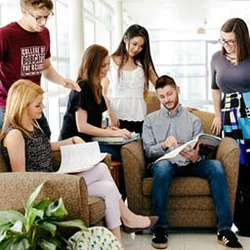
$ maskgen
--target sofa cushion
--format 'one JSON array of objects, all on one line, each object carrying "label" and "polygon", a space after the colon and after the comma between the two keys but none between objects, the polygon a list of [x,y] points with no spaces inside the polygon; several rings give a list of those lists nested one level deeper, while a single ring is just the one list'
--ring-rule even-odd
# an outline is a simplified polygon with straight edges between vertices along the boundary
[{"label": "sofa cushion", "polygon": [[188,210],[192,211],[197,210],[214,210],[214,206],[213,199],[211,199],[211,195],[207,196],[171,196],[171,198],[168,205],[170,210]]},{"label": "sofa cushion", "polygon": [[[170,191],[170,196],[202,196],[206,195],[210,196],[211,194],[208,181],[207,180],[195,177],[176,177],[178,178],[174,178],[171,184]],[[142,191],[143,195],[147,195],[148,196],[152,195],[152,178],[144,178],[143,180],[142,187]]]},{"label": "sofa cushion", "polygon": [[104,218],[105,214],[105,206],[104,202],[101,198],[92,196],[89,196],[88,199],[89,211],[89,215],[90,225],[99,225],[101,220]]}]

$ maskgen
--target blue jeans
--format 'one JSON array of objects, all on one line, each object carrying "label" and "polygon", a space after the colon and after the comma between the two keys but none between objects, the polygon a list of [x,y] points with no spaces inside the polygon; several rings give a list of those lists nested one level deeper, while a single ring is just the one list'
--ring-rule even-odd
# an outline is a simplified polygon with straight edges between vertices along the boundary
[{"label": "blue jeans", "polygon": [[106,152],[111,154],[111,159],[114,161],[121,161],[121,153],[120,155],[121,146],[119,145],[108,145],[99,143],[101,153],[102,152]]},{"label": "blue jeans", "polygon": [[151,170],[153,177],[152,189],[153,211],[153,215],[159,216],[159,220],[157,223],[156,227],[159,226],[166,228],[168,227],[168,210],[167,206],[169,199],[169,190],[172,178],[179,176],[192,176],[204,178],[208,180],[214,202],[216,214],[217,222],[217,229],[219,230],[230,229],[232,225],[232,217],[229,200],[227,182],[225,174],[224,168],[221,162],[217,160],[202,160],[197,163],[191,163],[186,166],[180,166],[171,163],[167,160],[162,160],[152,165]]}]

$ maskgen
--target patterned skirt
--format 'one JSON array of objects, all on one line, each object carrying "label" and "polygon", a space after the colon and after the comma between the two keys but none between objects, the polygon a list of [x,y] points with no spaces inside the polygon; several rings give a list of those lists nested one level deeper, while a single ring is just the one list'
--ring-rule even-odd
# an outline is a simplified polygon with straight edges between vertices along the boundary
[{"label": "patterned skirt", "polygon": [[222,122],[223,124],[222,137],[229,137],[234,138],[237,142],[239,146],[240,150],[240,164],[250,164],[250,92],[243,93],[239,92],[233,92],[235,93],[225,94],[222,104]]}]

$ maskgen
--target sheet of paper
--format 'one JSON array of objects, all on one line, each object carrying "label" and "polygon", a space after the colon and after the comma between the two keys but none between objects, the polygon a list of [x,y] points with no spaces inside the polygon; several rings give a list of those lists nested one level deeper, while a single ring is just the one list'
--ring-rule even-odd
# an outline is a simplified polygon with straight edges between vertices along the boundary
[{"label": "sheet of paper", "polygon": [[85,171],[91,168],[98,163],[104,159],[106,155],[106,153],[101,153],[99,147],[98,142],[87,142],[89,143],[75,144],[62,146],[60,147],[61,153],[62,158],[60,167],[58,171],[60,173],[72,173]]}]

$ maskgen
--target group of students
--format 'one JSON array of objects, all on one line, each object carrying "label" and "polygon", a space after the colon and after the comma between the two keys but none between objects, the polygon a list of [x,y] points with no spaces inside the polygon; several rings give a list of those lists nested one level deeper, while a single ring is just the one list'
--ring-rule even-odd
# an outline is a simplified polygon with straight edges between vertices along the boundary
[{"label": "group of students", "polygon": [[[233,222],[228,196],[227,185],[223,165],[218,161],[205,159],[199,155],[199,147],[187,152],[182,152],[182,156],[188,160],[185,166],[177,162],[173,164],[165,159],[154,164],[154,160],[173,148],[180,141],[188,141],[202,131],[200,120],[182,107],[179,101],[180,89],[172,77],[166,76],[158,77],[151,57],[148,31],[143,27],[136,24],[131,26],[126,30],[116,51],[110,56],[106,48],[96,44],[87,48],[83,55],[76,82],[64,78],[55,71],[50,62],[49,30],[45,27],[47,19],[53,14],[53,4],[51,0],[20,0],[23,16],[19,21],[0,28],[0,120],[2,124],[1,139],[1,147],[2,153],[11,171],[37,171],[52,172],[52,164],[51,151],[59,149],[61,145],[89,142],[92,136],[130,137],[133,131],[142,134],[143,144],[146,156],[149,162],[149,170],[153,176],[152,195],[153,203],[152,216],[148,217],[136,215],[125,206],[106,165],[102,163],[88,171],[81,173],[87,184],[89,194],[102,197],[105,201],[106,209],[105,215],[107,226],[122,242],[120,228],[121,222],[131,231],[141,230],[151,228],[154,234],[151,244],[156,248],[166,248],[168,244],[168,226],[166,205],[168,201],[168,191],[172,178],[178,176],[198,176],[209,180],[216,209],[218,236],[218,241],[227,247],[243,248],[234,233],[230,230]],[[211,129],[216,134],[233,137],[238,143],[241,151],[240,172],[249,168],[250,158],[250,77],[248,69],[250,61],[250,45],[248,28],[245,22],[239,18],[229,19],[222,27],[220,40],[222,50],[214,54],[211,62],[212,74],[212,88],[215,116]],[[51,143],[48,139],[50,135],[49,127],[43,114],[43,90],[39,87],[42,74],[50,80],[72,89],[69,95],[68,104],[58,142]],[[146,102],[149,81],[154,85],[158,97],[162,105],[160,110],[146,117]],[[113,160],[121,160],[120,146],[100,145],[101,152],[110,152]],[[103,111],[107,111],[109,119],[109,127],[102,128]]]}]

